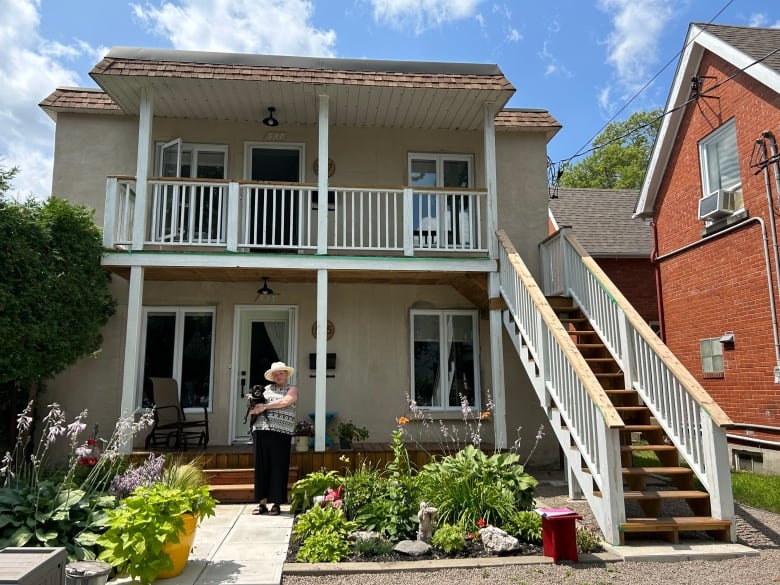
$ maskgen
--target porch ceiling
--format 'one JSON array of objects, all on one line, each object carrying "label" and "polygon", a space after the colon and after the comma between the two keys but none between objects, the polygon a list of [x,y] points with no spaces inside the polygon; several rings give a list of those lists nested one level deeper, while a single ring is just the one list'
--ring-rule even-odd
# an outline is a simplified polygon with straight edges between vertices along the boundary
[{"label": "porch ceiling", "polygon": [[[338,284],[431,285],[448,285],[453,287],[476,307],[483,309],[488,308],[487,283],[487,273],[412,271],[395,272],[384,270],[331,270],[328,274],[329,284]],[[269,269],[248,268],[178,267],[147,267],[144,272],[145,280],[154,281],[198,282],[202,281],[215,282],[250,282],[260,287],[263,277],[268,277],[269,286],[274,289],[278,284],[299,283],[316,283],[318,273],[313,270]],[[130,267],[107,267],[111,272],[124,279],[129,279]]]},{"label": "porch ceiling", "polygon": [[100,87],[128,114],[138,114],[142,87],[152,87],[155,117],[232,120],[260,123],[268,114],[267,108],[273,105],[281,132],[288,125],[313,125],[318,123],[318,94],[330,97],[330,124],[336,126],[478,130],[483,126],[485,103],[490,103],[494,115],[506,104],[514,92],[514,88],[495,65],[299,58],[271,56],[122,49],[115,49],[90,73]]}]

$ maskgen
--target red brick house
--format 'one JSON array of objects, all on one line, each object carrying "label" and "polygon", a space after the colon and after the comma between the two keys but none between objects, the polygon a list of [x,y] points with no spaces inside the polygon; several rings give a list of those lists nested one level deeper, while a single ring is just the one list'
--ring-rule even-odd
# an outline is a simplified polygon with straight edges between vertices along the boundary
[{"label": "red brick house", "polygon": [[668,114],[663,121],[636,208],[636,216],[653,219],[657,240],[656,262],[660,284],[663,333],[669,347],[736,424],[728,433],[736,464],[780,473],[780,434],[772,430],[780,427],[780,336],[778,332],[778,304],[780,300],[776,220],[780,182],[777,141],[780,134],[780,29],[693,24],[689,30],[666,107]]},{"label": "red brick house", "polygon": [[583,246],[644,319],[654,327],[658,325],[658,308],[654,267],[650,258],[652,250],[652,230],[649,223],[631,217],[639,194],[637,190],[566,188],[561,188],[549,203],[550,234],[565,226],[571,227],[574,234]]}]

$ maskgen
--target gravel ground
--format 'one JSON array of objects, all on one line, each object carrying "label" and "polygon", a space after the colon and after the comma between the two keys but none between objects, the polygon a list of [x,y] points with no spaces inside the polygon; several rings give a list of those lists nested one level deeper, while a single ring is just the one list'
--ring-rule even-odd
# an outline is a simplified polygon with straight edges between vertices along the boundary
[{"label": "gravel ground", "polygon": [[[736,504],[738,542],[757,550],[760,555],[733,559],[661,563],[645,562],[589,562],[534,565],[523,565],[521,557],[518,564],[472,569],[453,569],[430,571],[414,571],[362,574],[333,574],[314,576],[283,576],[283,585],[358,585],[441,585],[453,583],[490,583],[520,585],[563,584],[570,585],[710,585],[768,585],[780,582],[780,515]],[[598,529],[589,508],[584,501],[571,501],[566,496],[565,485],[557,481],[542,481],[537,491],[537,504],[548,506],[568,506],[584,516],[580,525]]]}]

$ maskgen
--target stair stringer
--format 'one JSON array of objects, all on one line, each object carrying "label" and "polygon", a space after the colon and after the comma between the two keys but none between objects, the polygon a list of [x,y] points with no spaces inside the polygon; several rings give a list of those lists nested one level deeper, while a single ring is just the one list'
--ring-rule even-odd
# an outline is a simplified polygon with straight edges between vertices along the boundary
[{"label": "stair stringer", "polygon": [[[620,471],[619,444],[618,431],[604,428],[601,424],[599,447],[603,461],[607,461],[607,481],[602,482],[598,479],[604,475],[589,469],[587,458],[582,457],[582,453],[576,439],[569,430],[569,426],[561,415],[561,409],[554,402],[553,394],[541,374],[544,370],[543,364],[539,364],[529,349],[528,344],[521,333],[510,310],[504,310],[502,319],[506,330],[517,352],[523,367],[536,393],[543,411],[553,432],[562,448],[564,455],[568,481],[576,481],[581,494],[586,499],[607,542],[617,545],[620,541],[619,526],[625,519]],[[600,492],[606,496],[597,496],[594,492]],[[538,350],[534,355],[541,356]]]}]

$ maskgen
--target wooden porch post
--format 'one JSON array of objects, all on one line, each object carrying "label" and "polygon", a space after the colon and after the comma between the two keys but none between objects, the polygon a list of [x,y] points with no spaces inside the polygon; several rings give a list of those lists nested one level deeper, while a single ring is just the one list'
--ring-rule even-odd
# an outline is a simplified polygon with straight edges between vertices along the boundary
[{"label": "wooden porch post", "polygon": [[[507,445],[506,414],[506,401],[504,379],[503,338],[502,317],[500,309],[490,309],[489,316],[491,362],[491,375],[492,397],[494,404],[494,440],[496,449],[505,449]],[[485,178],[487,194],[487,230],[489,255],[491,259],[497,258],[498,251],[497,228],[497,213],[495,128],[494,103],[485,103],[484,115]],[[498,271],[489,273],[488,284],[489,298],[497,298],[500,294],[500,277]]]},{"label": "wooden porch post", "polygon": [[[142,313],[144,280],[144,268],[140,266],[131,266],[130,273],[127,312],[125,345],[120,415],[124,418],[133,416],[136,406],[136,391],[138,387],[138,365],[140,361],[140,339],[142,327]],[[132,440],[125,447],[125,451],[129,454],[132,450]]]},{"label": "wooden porch post", "polygon": [[[328,269],[319,269],[317,273],[317,294],[316,357],[315,402],[315,451],[324,452],[326,444],[325,436],[326,430],[326,382],[327,320],[328,296]],[[320,196],[318,200],[320,209],[327,208],[326,201]],[[327,176],[327,169],[324,174]]]},{"label": "wooden porch post", "polygon": [[136,182],[136,195],[134,211],[132,242],[132,250],[138,250],[143,249],[146,230],[147,200],[150,155],[151,151],[153,116],[153,90],[149,85],[141,88],[138,136]]},{"label": "wooden porch post", "polygon": [[[329,151],[328,147],[329,133],[329,97],[321,93],[318,97],[319,105],[319,121],[318,128],[319,132],[318,151],[318,203],[317,254],[327,254],[328,242],[328,163]],[[323,360],[323,373],[325,364]]]}]

